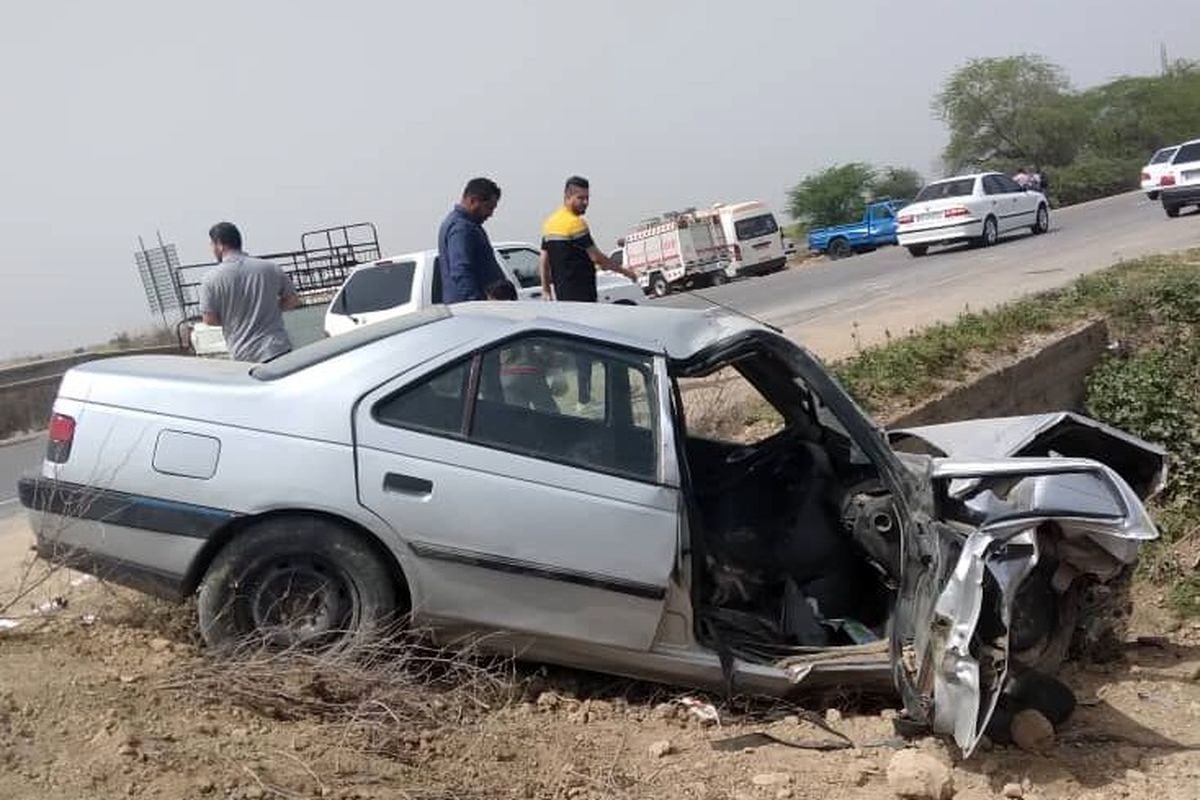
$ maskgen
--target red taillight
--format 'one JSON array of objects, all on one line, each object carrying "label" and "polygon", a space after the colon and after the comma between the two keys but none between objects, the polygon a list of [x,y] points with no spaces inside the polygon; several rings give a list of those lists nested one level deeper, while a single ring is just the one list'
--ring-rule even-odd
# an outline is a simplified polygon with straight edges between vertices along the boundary
[{"label": "red taillight", "polygon": [[944,218],[950,218],[963,217],[970,216],[970,210],[964,207],[957,207],[948,209],[944,213]]},{"label": "red taillight", "polygon": [[897,218],[898,224],[909,224],[914,221],[914,217],[911,215],[902,215]]},{"label": "red taillight", "polygon": [[1172,186],[1176,185],[1176,180],[1174,176],[1169,174],[1164,174],[1160,179],[1160,186]]},{"label": "red taillight", "polygon": [[65,463],[69,457],[75,432],[76,422],[72,417],[62,414],[54,413],[50,420],[48,433],[47,460],[53,463]]}]

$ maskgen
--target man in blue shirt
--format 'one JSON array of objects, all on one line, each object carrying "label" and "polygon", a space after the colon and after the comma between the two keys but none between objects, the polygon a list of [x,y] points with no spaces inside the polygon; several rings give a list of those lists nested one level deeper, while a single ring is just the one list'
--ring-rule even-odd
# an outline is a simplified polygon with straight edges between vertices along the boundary
[{"label": "man in blue shirt", "polygon": [[496,183],[486,178],[474,178],[467,183],[460,201],[441,224],[438,237],[439,267],[442,280],[442,301],[447,304],[485,299],[488,288],[505,279],[497,263],[495,254],[482,224],[494,214],[502,192]]}]

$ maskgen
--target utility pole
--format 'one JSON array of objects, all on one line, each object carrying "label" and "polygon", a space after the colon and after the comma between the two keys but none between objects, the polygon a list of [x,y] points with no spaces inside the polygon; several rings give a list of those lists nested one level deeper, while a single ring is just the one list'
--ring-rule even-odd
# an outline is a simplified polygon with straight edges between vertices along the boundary
[{"label": "utility pole", "polygon": [[1169,66],[1167,50],[1165,42],[1160,42],[1161,75],[1165,76],[1169,70]]}]

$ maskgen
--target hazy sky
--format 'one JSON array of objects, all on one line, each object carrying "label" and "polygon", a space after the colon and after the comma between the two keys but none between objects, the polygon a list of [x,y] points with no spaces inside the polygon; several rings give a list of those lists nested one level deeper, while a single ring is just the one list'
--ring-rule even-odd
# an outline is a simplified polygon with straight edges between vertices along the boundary
[{"label": "hazy sky", "polygon": [[1200,2],[1159,0],[1103,5],[1092,0],[1047,0],[882,2],[602,0],[590,2],[300,2],[296,0],[39,2],[7,2],[0,26],[0,228],[7,251],[3,268],[1,356],[86,344],[152,323],[131,257],[139,235],[177,242],[185,262],[206,259],[206,228],[221,218],[239,223],[251,252],[291,249],[303,230],[365,219],[378,224],[385,253],[433,247],[436,226],[470,176],[484,173],[502,184],[504,199],[489,228],[493,239],[537,240],[541,219],[557,206],[564,176],[579,172],[592,179],[592,228],[605,248],[637,219],[669,208],[757,198],[782,208],[785,189],[808,171],[849,159],[911,166],[928,175],[946,135],[929,113],[929,100],[949,72],[970,57],[1037,52],[1064,66],[1077,86],[1158,70],[1160,41],[1174,57],[1199,58]]}]

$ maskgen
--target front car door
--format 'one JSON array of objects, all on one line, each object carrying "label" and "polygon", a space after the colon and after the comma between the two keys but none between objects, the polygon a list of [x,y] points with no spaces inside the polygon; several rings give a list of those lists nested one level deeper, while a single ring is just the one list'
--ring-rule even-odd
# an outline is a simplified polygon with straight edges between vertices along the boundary
[{"label": "front car door", "polygon": [[498,259],[502,266],[508,271],[518,284],[518,296],[522,299],[540,299],[542,295],[540,271],[540,253],[530,248],[522,247],[501,247],[496,250]]},{"label": "front car door", "polygon": [[896,238],[896,219],[892,208],[886,205],[879,205],[871,208],[871,225],[870,236],[872,245],[888,242],[894,242]]},{"label": "front car door", "polygon": [[476,631],[499,631],[638,650],[650,649],[662,615],[668,582],[676,561],[680,519],[677,468],[657,369],[665,369],[655,356],[548,334],[509,340],[443,364],[416,378],[401,377],[365,397],[355,414],[360,501],[389,524],[409,546],[416,619]]}]

